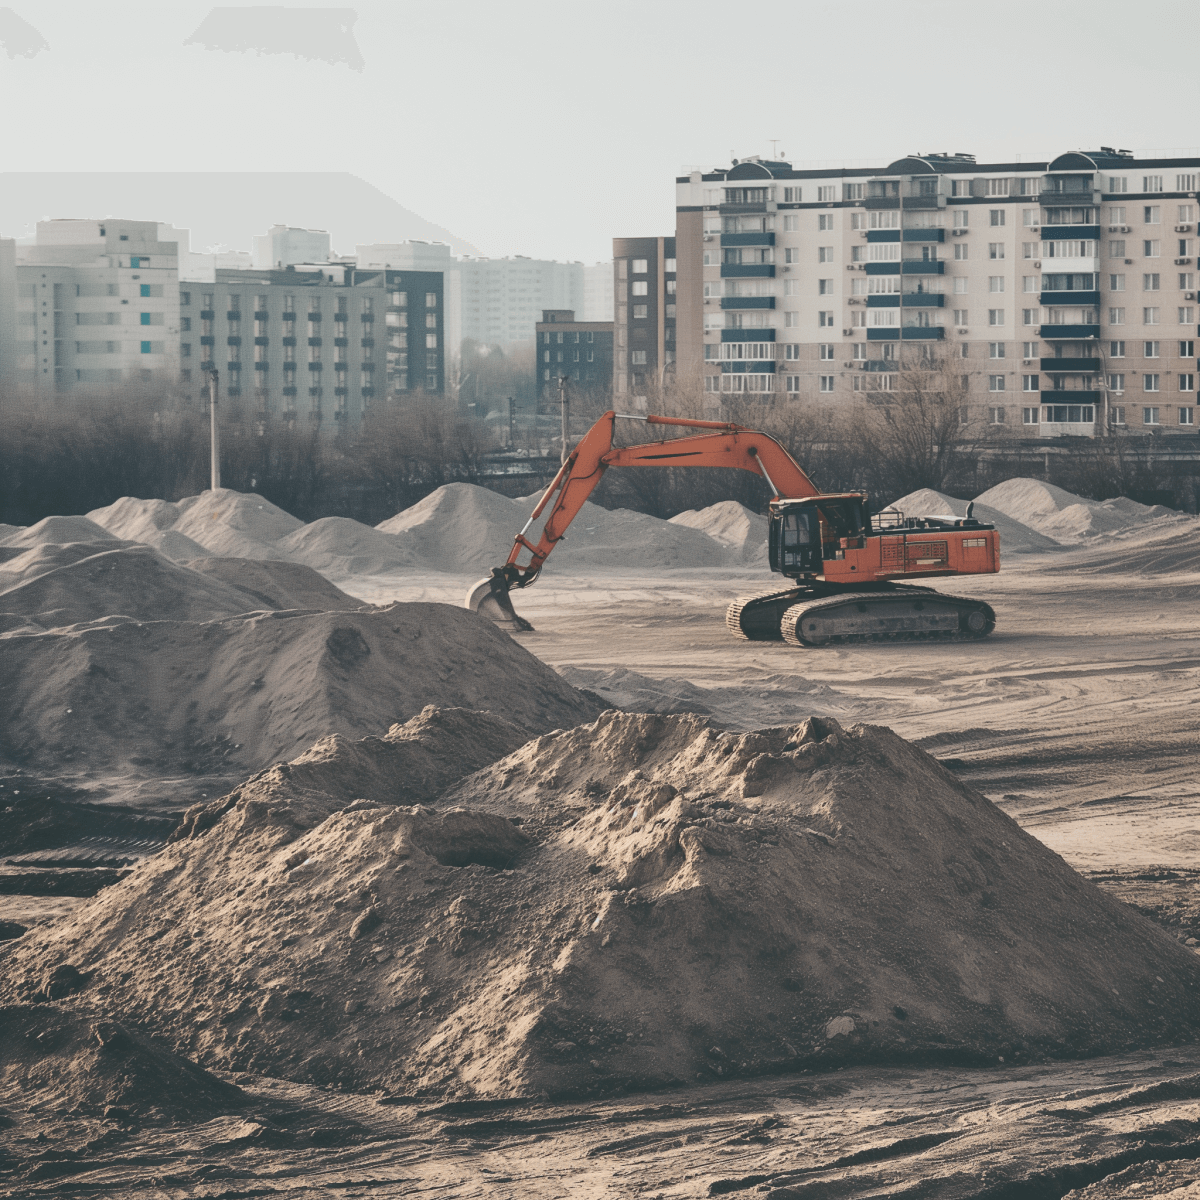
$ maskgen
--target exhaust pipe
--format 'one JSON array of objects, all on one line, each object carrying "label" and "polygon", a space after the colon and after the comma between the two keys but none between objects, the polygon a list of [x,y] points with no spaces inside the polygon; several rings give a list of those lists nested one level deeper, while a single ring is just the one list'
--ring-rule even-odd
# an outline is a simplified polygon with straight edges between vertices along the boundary
[{"label": "exhaust pipe", "polygon": [[509,580],[504,568],[492,568],[491,575],[475,584],[469,591],[466,598],[466,607],[499,625],[516,632],[527,632],[535,630],[532,624],[517,614],[511,602]]}]

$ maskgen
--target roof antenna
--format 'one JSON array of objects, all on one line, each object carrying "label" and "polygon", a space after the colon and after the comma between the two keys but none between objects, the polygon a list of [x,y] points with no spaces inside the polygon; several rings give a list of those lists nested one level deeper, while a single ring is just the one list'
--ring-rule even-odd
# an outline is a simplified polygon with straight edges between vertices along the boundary
[{"label": "roof antenna", "polygon": [[772,160],[776,160],[777,156],[777,147],[779,139],[767,139],[770,141],[772,148]]}]

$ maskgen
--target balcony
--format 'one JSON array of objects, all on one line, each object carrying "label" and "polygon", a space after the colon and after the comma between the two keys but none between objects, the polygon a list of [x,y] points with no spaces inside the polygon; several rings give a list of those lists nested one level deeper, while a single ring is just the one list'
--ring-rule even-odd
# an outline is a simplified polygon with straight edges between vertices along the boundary
[{"label": "balcony", "polygon": [[311,322],[320,322],[322,319],[322,314],[318,311],[314,311],[307,312],[307,319]]},{"label": "balcony", "polygon": [[294,311],[288,311],[281,313],[281,319],[286,322],[292,321],[293,323],[296,319],[297,315]]},{"label": "balcony", "polygon": [[269,314],[267,310],[255,310],[254,315],[254,319],[258,321],[265,321],[269,319]]},{"label": "balcony", "polygon": [[1039,301],[1042,306],[1064,306],[1071,305],[1079,307],[1100,308],[1100,291],[1077,291],[1055,290],[1040,292]]},{"label": "balcony", "polygon": [[776,341],[776,331],[772,329],[721,329],[721,342],[727,343]]},{"label": "balcony", "polygon": [[944,274],[944,261],[906,260],[900,264],[902,268],[902,274],[908,275],[917,274]]},{"label": "balcony", "polygon": [[213,320],[215,317],[215,312],[211,309],[204,309],[200,311],[200,320]]},{"label": "balcony", "polygon": [[241,318],[241,314],[240,310],[233,309],[227,311],[227,320],[231,322],[240,322]]},{"label": "balcony", "polygon": [[775,296],[761,296],[759,297],[723,297],[720,302],[721,309],[775,309]]},{"label": "balcony", "polygon": [[[718,211],[722,214],[736,214],[767,213],[769,202],[763,201],[758,202],[732,203],[723,203],[718,206]],[[774,211],[775,206],[772,202],[769,210]]]},{"label": "balcony", "polygon": [[920,228],[903,230],[903,242],[943,243],[945,239],[945,228]]},{"label": "balcony", "polygon": [[1075,340],[1098,339],[1100,334],[1100,328],[1099,324],[1077,325],[1050,325],[1044,324],[1039,327],[1039,337],[1045,340]]},{"label": "balcony", "polygon": [[945,294],[935,293],[919,292],[917,293],[905,293],[902,297],[902,303],[904,307],[945,307]]},{"label": "balcony", "polygon": [[1094,374],[1101,370],[1101,364],[1102,360],[1098,357],[1064,357],[1049,357],[1040,359],[1040,371],[1048,373]]},{"label": "balcony", "polygon": [[318,337],[309,337],[306,343],[310,346],[318,347],[322,345],[322,338]]},{"label": "balcony", "polygon": [[775,274],[775,264],[722,264],[720,270],[721,278],[773,278]]},{"label": "balcony", "polygon": [[1068,225],[1042,225],[1040,236],[1042,241],[1063,240],[1088,240],[1099,241],[1101,237],[1101,229],[1099,225]]},{"label": "balcony", "polygon": [[267,337],[256,336],[254,339],[254,344],[260,346],[267,346],[269,343],[269,338]]},{"label": "balcony", "polygon": [[[868,196],[864,203],[866,209],[873,210],[898,209],[900,205],[899,196]],[[910,206],[906,202],[906,208]]]},{"label": "balcony", "polygon": [[870,328],[866,330],[866,337],[868,341],[896,341],[900,340],[900,332],[899,328],[891,327],[893,328]]},{"label": "balcony", "polygon": [[335,337],[334,342],[335,347],[347,348],[349,344],[349,339],[345,337]]},{"label": "balcony", "polygon": [[901,241],[901,232],[899,229],[889,230],[886,229],[882,230],[871,230],[867,232],[867,239],[868,243],[893,243]]},{"label": "balcony", "polygon": [[228,336],[226,340],[227,345],[234,346],[240,346],[242,343],[242,338],[239,336],[233,335],[235,336]]},{"label": "balcony", "polygon": [[210,335],[202,335],[199,340],[202,346],[213,346],[215,343],[215,338]]},{"label": "balcony", "polygon": [[723,374],[757,373],[776,373],[776,363],[771,360],[735,360],[733,361],[721,361],[720,366]]},{"label": "balcony", "polygon": [[904,341],[919,340],[923,341],[932,340],[943,340],[945,336],[945,329],[940,326],[906,326],[902,328],[902,337]]},{"label": "balcony", "polygon": [[729,247],[775,246],[775,234],[771,232],[749,232],[747,233],[723,233],[720,238],[720,244],[722,248]]},{"label": "balcony", "polygon": [[896,308],[900,307],[900,294],[888,294],[884,295],[867,296],[867,308]]},{"label": "balcony", "polygon": [[882,262],[880,263],[865,263],[865,269],[867,274],[876,276],[883,275],[899,275],[901,264],[898,262]]}]

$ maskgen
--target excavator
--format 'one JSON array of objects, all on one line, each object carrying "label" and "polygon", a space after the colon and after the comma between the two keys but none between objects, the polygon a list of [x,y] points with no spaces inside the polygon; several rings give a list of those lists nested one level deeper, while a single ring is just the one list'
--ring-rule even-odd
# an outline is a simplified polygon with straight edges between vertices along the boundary
[{"label": "excavator", "polygon": [[[733,600],[726,613],[726,624],[735,637],[751,641],[782,641],[797,647],[914,640],[971,640],[985,637],[996,627],[994,610],[981,600],[952,596],[910,580],[999,571],[999,538],[995,529],[968,516],[907,517],[892,511],[871,515],[864,493],[822,493],[780,443],[767,434],[736,424],[606,412],[569,454],[515,539],[507,561],[469,591],[466,606],[516,631],[534,628],[514,611],[510,592],[533,585],[552,551],[609,467],[735,467],[760,475],[774,496],[769,503],[769,559],[771,570],[793,581],[793,586]],[[706,433],[626,446],[613,446],[617,420],[700,429]],[[526,536],[548,507],[549,513],[535,543]]]}]

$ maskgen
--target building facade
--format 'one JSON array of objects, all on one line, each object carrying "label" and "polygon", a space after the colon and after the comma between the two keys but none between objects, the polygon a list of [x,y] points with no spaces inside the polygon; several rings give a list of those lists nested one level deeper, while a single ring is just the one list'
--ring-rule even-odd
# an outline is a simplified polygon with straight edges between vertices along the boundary
[{"label": "building facade", "polygon": [[176,243],[159,241],[157,223],[109,219],[105,220],[57,220],[38,222],[34,244],[16,246],[12,271],[16,282],[15,339],[3,376],[8,381],[40,391],[65,392],[81,385],[119,386],[135,381],[175,383],[179,372],[179,303]]},{"label": "building facade", "polygon": [[265,234],[253,236],[251,264],[257,270],[283,269],[290,265],[323,263],[331,259],[331,238],[327,231],[274,225]]},{"label": "building facade", "polygon": [[980,164],[967,154],[910,156],[881,169],[796,170],[786,163],[753,159],[677,179],[679,369],[701,377],[711,393],[760,392],[837,403],[891,390],[899,363],[915,354],[953,374],[963,389],[967,420],[1034,437],[1124,432],[1195,433],[1197,362],[1197,212],[1200,159],[1135,159],[1129,151],[1065,153],[1051,162]]},{"label": "building facade", "polygon": [[458,260],[461,284],[462,337],[486,345],[504,345],[529,340],[543,310],[558,309],[584,310],[584,266],[578,262],[566,263],[515,256],[511,258],[495,259],[465,257]]},{"label": "building facade", "polygon": [[359,421],[372,404],[417,393],[443,394],[445,385],[444,299],[441,273],[361,270],[338,264],[268,271],[246,270],[218,271],[215,283],[186,284],[179,288],[181,380],[202,399],[207,386],[206,372],[216,367],[222,382],[222,395],[261,419],[328,421],[331,427]]},{"label": "building facade", "polygon": [[539,404],[548,404],[559,399],[559,379],[566,377],[572,394],[588,394],[606,397],[612,390],[614,329],[612,322],[576,321],[574,310],[543,310],[542,320],[536,323],[537,377],[537,392]]},{"label": "building facade", "polygon": [[617,238],[613,240],[613,274],[615,353],[613,395],[644,402],[648,392],[669,382],[675,370],[677,349],[676,342],[676,237],[649,237],[645,238]]}]

